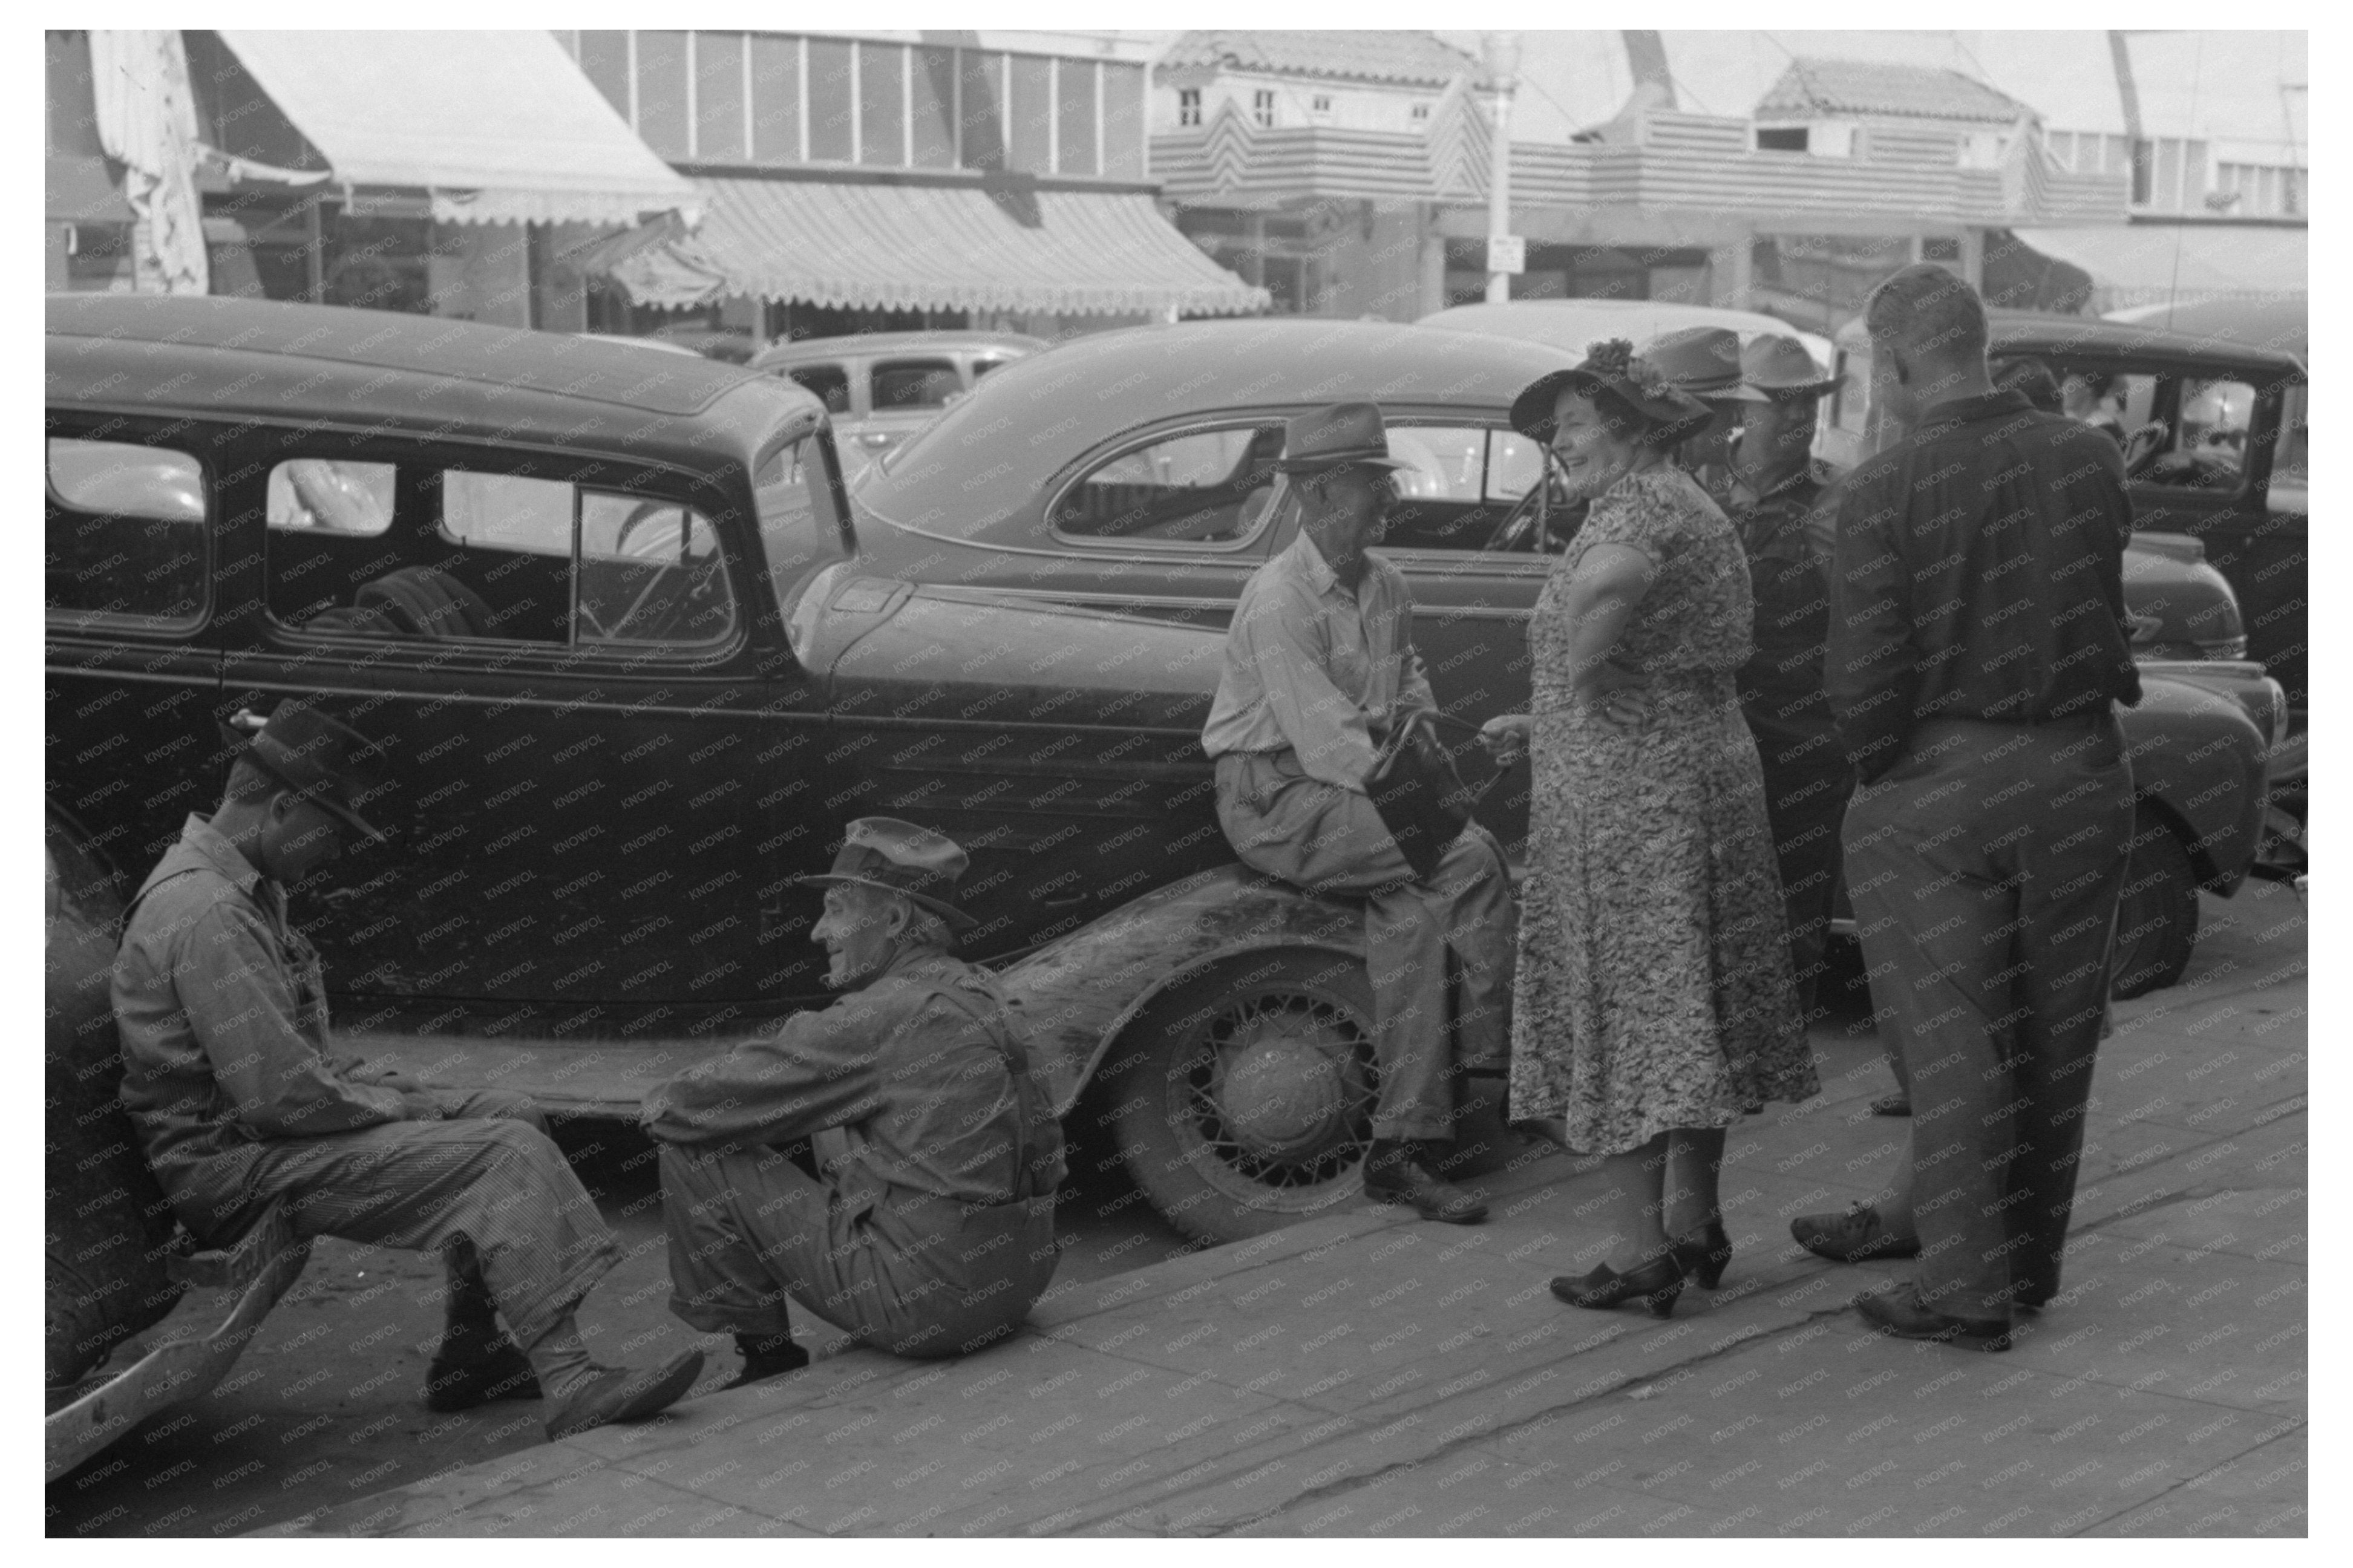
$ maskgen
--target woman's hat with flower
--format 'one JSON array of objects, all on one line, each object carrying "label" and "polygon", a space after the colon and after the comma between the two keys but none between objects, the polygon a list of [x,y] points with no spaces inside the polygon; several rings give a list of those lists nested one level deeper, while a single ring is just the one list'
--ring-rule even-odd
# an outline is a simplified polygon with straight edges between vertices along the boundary
[{"label": "woman's hat with flower", "polygon": [[1588,396],[1606,392],[1635,412],[1654,432],[1657,440],[1671,444],[1700,430],[1713,416],[1711,410],[1696,398],[1669,384],[1650,363],[1635,355],[1630,340],[1613,339],[1590,344],[1587,358],[1577,365],[1546,374],[1528,385],[1514,398],[1510,416],[1514,429],[1540,441],[1550,441],[1555,431],[1555,405],[1561,391],[1569,390]]}]

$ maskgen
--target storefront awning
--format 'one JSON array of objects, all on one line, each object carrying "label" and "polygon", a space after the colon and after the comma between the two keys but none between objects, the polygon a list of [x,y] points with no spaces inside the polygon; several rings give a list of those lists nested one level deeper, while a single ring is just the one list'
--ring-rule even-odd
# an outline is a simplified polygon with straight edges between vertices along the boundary
[{"label": "storefront awning", "polygon": [[732,294],[849,309],[997,310],[1066,314],[1160,312],[1238,315],[1266,308],[1270,297],[1216,264],[1166,221],[1145,193],[738,179],[700,180],[706,215],[692,234],[668,231],[617,247],[591,268],[612,276],[639,303],[678,307]]},{"label": "storefront awning", "polygon": [[2083,268],[2094,280],[2095,308],[2102,310],[2159,301],[2247,297],[2302,296],[2307,292],[2307,233],[2300,228],[2189,224],[2068,228],[2021,228],[2015,237],[2038,252]]},{"label": "storefront awning", "polygon": [[568,222],[630,225],[651,212],[694,208],[698,194],[639,141],[546,31],[222,31],[219,36],[289,121],[322,153],[343,185],[426,189],[435,220],[463,223]]}]

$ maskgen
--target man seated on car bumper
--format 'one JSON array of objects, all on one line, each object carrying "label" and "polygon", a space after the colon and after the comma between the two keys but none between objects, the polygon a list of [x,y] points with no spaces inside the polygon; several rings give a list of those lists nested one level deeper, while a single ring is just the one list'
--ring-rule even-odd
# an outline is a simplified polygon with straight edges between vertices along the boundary
[{"label": "man seated on car bumper", "polygon": [[1474,823],[1444,850],[1430,879],[1419,880],[1366,790],[1376,759],[1374,731],[1429,722],[1437,704],[1410,640],[1411,596],[1403,574],[1371,552],[1395,497],[1383,420],[1373,404],[1341,404],[1290,421],[1281,468],[1297,478],[1303,511],[1298,539],[1255,574],[1240,596],[1227,637],[1221,680],[1202,740],[1216,769],[1219,818],[1238,857],[1253,868],[1310,890],[1364,898],[1379,1084],[1365,1178],[1367,1194],[1452,1224],[1482,1220],[1485,1205],[1436,1175],[1423,1142],[1450,1138],[1454,1112],[1449,1044],[1449,952],[1455,962],[1454,1045],[1465,1070],[1501,1072],[1508,1053],[1511,953],[1507,934],[1508,887],[1503,857],[1490,834]]},{"label": "man seated on car bumper", "polygon": [[853,820],[831,872],[801,879],[829,884],[812,938],[831,955],[828,984],[854,992],[824,1010],[806,1013],[649,1092],[641,1117],[659,1143],[675,1315],[702,1331],[733,1331],[745,1363],[734,1387],[807,1364],[790,1334],[786,1297],[877,1349],[919,1358],[965,1353],[1010,1334],[1044,1290],[1056,1264],[1052,1194],[1063,1173],[1061,1131],[992,977],[950,955],[951,932],[974,923],[944,898],[967,866],[965,852],[944,836],[891,817]]},{"label": "man seated on car bumper", "polygon": [[289,1204],[295,1233],[443,1253],[448,1269],[446,1330],[427,1378],[428,1408],[453,1412],[495,1399],[546,1397],[549,1438],[656,1413],[686,1394],[702,1367],[694,1351],[648,1372],[593,1363],[575,1326],[574,1310],[589,1288],[620,1259],[617,1242],[531,1106],[513,1093],[431,1091],[396,1073],[330,1055],[322,969],[309,942],[285,920],[285,889],[339,855],[345,832],[382,840],[353,805],[369,794],[360,758],[375,749],[353,731],[302,701],[287,700],[249,737],[238,734],[226,796],[214,816],[193,816],[132,902],[111,985],[125,1070],[119,1091],[153,1170],[183,1225],[202,1243],[220,1245],[242,1234],[273,1200]]}]

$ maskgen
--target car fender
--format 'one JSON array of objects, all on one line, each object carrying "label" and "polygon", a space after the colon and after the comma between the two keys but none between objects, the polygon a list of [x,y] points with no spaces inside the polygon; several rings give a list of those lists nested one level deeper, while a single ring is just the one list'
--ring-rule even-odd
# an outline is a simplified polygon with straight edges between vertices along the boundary
[{"label": "car fender", "polygon": [[2136,797],[2161,807],[2181,831],[2201,883],[2220,894],[2233,892],[2250,869],[2259,845],[2264,803],[2267,739],[2231,693],[2193,679],[2161,676],[2144,670],[2142,701],[2122,712]]},{"label": "car fender", "polygon": [[1250,952],[1310,948],[1359,960],[1364,956],[1362,903],[1319,897],[1232,864],[1159,888],[1054,941],[1001,971],[998,979],[1026,1026],[1033,1064],[1048,1083],[1057,1116],[1067,1116],[1120,1036],[1158,994],[1210,963]]}]

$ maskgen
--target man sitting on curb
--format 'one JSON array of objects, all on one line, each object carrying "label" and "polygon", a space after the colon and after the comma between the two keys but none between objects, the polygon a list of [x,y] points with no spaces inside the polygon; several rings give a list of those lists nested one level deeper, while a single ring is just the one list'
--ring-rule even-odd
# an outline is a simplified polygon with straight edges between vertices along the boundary
[{"label": "man sitting on curb", "polygon": [[427,1407],[448,1413],[493,1400],[547,1396],[550,1440],[608,1423],[647,1417],[683,1396],[702,1370],[702,1353],[691,1351],[649,1373],[597,1366],[581,1342],[573,1314],[587,1289],[619,1260],[618,1246],[532,1107],[512,1093],[430,1091],[399,1074],[326,1055],[329,1019],[317,953],[285,918],[286,889],[338,856],[346,832],[383,841],[354,807],[369,792],[359,759],[375,749],[354,731],[301,701],[287,700],[249,737],[231,731],[234,760],[223,801],[212,818],[194,815],[132,903],[111,985],[125,1070],[120,1091],[153,1170],[183,1225],[204,1245],[223,1246],[243,1233],[273,1200],[287,1201],[296,1233],[443,1253],[449,1275],[445,1336],[428,1373]]},{"label": "man sitting on curb", "polygon": [[891,817],[853,820],[830,873],[802,879],[829,884],[812,938],[830,954],[828,984],[855,993],[818,1012],[806,1013],[651,1091],[641,1114],[660,1152],[675,1315],[702,1331],[733,1331],[745,1364],[733,1387],[806,1366],[808,1356],[791,1338],[786,1297],[874,1348],[919,1358],[965,1353],[1012,1333],[1045,1289],[1056,1264],[1052,1194],[1063,1173],[1061,1132],[991,976],[950,954],[951,932],[973,922],[945,900],[969,862],[945,837]]}]

